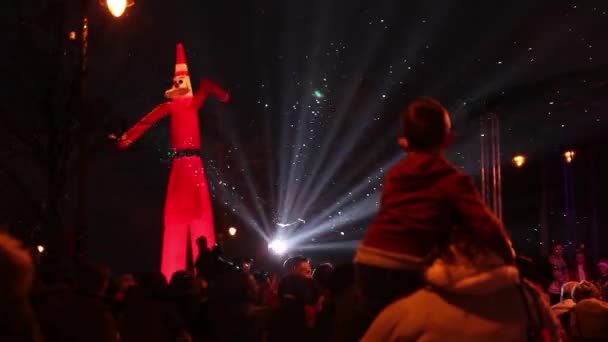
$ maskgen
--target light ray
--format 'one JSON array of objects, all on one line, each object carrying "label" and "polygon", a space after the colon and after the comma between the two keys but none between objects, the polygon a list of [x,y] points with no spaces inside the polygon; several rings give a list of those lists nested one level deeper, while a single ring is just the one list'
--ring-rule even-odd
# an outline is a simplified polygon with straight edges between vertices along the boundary
[{"label": "light ray", "polygon": [[314,251],[325,251],[348,250],[354,250],[359,244],[361,240],[347,240],[349,241],[317,243],[301,245],[297,247],[298,250],[307,251],[307,250]]},{"label": "light ray", "polygon": [[[327,231],[348,225],[354,222],[371,217],[377,210],[377,203],[379,199],[379,194],[377,195],[367,197],[353,205],[351,205],[342,210],[342,215],[338,215],[338,219],[334,218],[327,219],[320,215],[315,220],[311,220],[309,224],[305,225],[301,230],[288,239],[291,245],[297,245],[315,236]],[[339,218],[340,217],[348,217],[347,220]]]}]

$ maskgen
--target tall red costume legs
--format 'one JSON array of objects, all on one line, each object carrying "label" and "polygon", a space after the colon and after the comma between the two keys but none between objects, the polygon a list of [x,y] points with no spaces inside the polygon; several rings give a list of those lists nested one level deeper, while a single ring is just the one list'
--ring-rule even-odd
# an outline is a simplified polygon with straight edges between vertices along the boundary
[{"label": "tall red costume legs", "polygon": [[196,237],[205,236],[209,244],[215,244],[215,237],[212,212],[212,207],[209,195],[207,183],[201,158],[197,156],[190,156],[175,159],[172,166],[165,207],[165,228],[163,240],[163,250],[161,262],[161,270],[166,276],[178,270],[185,269],[187,261],[187,239],[189,230],[191,238],[192,250],[196,254]]},{"label": "tall red costume legs", "polygon": [[196,253],[196,239],[204,235],[210,245],[216,244],[211,203],[203,163],[200,157],[201,140],[199,130],[198,111],[210,93],[223,102],[229,101],[229,94],[212,81],[206,79],[202,81],[199,90],[193,95],[184,52],[182,44],[178,44],[176,69],[173,87],[164,94],[173,101],[159,105],[119,139],[119,146],[125,148],[140,136],[160,119],[170,113],[171,117],[171,143],[176,153],[172,166],[165,206],[165,224],[161,262],[161,272],[169,279],[175,271],[186,269],[187,259],[188,232],[190,232],[192,251]]}]

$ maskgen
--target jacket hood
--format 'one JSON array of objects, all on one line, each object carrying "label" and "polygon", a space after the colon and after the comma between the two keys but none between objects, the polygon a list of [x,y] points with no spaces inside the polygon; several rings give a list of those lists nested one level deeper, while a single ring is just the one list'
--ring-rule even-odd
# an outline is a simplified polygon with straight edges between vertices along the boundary
[{"label": "jacket hood", "polygon": [[449,293],[473,295],[486,295],[495,293],[508,287],[513,287],[520,282],[519,272],[515,266],[506,265],[502,259],[496,254],[483,254],[477,255],[473,258],[469,258],[452,247],[448,257],[443,257],[439,258],[426,270],[425,275],[426,280],[429,285]]}]

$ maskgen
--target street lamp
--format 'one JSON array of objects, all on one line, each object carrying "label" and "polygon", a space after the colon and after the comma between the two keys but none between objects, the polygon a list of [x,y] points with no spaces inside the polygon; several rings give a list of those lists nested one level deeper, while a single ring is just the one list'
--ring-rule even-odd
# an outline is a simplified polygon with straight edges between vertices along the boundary
[{"label": "street lamp", "polygon": [[519,155],[515,155],[512,160],[515,166],[519,168],[523,166],[525,164],[526,160],[526,156],[521,154],[517,154]]},{"label": "street lamp", "polygon": [[127,8],[132,6],[136,3],[135,2],[134,0],[100,0],[100,4],[103,6],[107,7],[110,12],[113,16],[117,18],[123,15]]},{"label": "street lamp", "polygon": [[572,150],[568,150],[564,152],[564,156],[566,163],[571,163],[573,160],[575,156],[575,152]]},{"label": "street lamp", "polygon": [[[75,31],[69,33],[69,39],[80,43],[80,69],[79,82],[80,88],[79,99],[80,111],[79,116],[80,129],[78,135],[78,144],[79,148],[77,160],[79,170],[77,179],[78,189],[78,199],[76,211],[76,225],[77,229],[74,240],[74,257],[78,257],[82,252],[82,241],[86,228],[86,182],[88,171],[86,144],[87,138],[87,133],[84,127],[86,107],[85,105],[86,91],[86,80],[88,61],[88,39],[89,33],[88,6],[91,0],[81,0],[81,17],[80,38]],[[100,5],[107,8],[114,17],[119,17],[123,15],[127,8],[135,5],[135,0],[99,0]]]},{"label": "street lamp", "polygon": [[235,236],[237,233],[237,229],[234,227],[230,227],[228,230],[229,235],[231,236]]}]

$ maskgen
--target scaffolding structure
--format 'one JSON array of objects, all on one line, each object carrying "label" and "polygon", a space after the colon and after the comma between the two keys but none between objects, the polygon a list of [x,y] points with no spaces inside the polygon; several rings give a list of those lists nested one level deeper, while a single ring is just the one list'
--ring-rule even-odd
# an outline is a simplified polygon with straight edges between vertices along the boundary
[{"label": "scaffolding structure", "polygon": [[481,189],[482,195],[485,201],[498,217],[502,219],[503,214],[502,201],[502,185],[501,162],[500,133],[500,126],[497,114],[490,113],[481,117],[481,132],[480,136],[481,150]]}]

